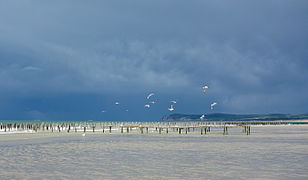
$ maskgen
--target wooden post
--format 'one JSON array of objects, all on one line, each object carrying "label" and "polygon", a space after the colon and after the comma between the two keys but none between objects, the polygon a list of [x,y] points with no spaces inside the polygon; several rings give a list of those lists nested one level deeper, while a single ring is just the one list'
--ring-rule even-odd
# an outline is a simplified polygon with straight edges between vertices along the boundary
[{"label": "wooden post", "polygon": [[143,133],[143,127],[140,127],[140,131],[142,135]]},{"label": "wooden post", "polygon": [[112,126],[109,126],[109,133],[111,133]]}]

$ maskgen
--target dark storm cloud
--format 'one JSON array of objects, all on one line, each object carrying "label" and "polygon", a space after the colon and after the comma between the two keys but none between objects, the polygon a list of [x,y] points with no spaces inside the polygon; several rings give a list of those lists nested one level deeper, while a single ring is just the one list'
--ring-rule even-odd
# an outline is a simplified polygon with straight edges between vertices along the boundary
[{"label": "dark storm cloud", "polygon": [[[206,82],[211,88],[204,102],[208,103],[213,100],[219,101],[218,111],[248,113],[259,112],[305,112],[308,106],[308,88],[307,53],[308,6],[306,1],[202,1],[198,0],[188,1],[181,0],[153,1],[93,1],[89,2],[79,1],[43,1],[26,0],[22,1],[0,1],[0,68],[1,94],[9,97],[24,96],[43,97],[51,93],[59,94],[64,98],[66,93],[97,94],[102,96],[109,94],[116,96],[120,94],[134,97],[152,90],[168,95],[173,93],[190,99],[191,104],[183,105],[185,112],[197,113],[206,111],[204,106],[193,110],[189,110],[194,103],[199,104],[199,87]],[[36,109],[31,109],[28,114],[44,114],[43,118],[49,116]]]}]

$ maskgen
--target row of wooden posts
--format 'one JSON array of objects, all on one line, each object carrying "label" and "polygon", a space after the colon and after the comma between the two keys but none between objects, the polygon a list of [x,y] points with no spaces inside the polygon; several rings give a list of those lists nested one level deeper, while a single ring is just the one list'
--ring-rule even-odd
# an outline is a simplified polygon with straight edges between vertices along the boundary
[{"label": "row of wooden posts", "polygon": [[242,132],[245,134],[250,135],[251,130],[251,126],[246,124],[230,124],[219,122],[204,123],[196,122],[187,122],[183,123],[171,122],[115,122],[91,123],[55,123],[37,122],[32,123],[0,123],[0,132],[17,131],[23,131],[42,132],[46,131],[51,132],[68,132],[66,133],[75,132],[81,132],[85,133],[89,131],[95,132],[96,131],[102,131],[103,133],[107,132],[111,133],[113,131],[120,131],[120,133],[129,133],[134,130],[139,129],[140,134],[148,134],[150,129],[154,130],[160,134],[163,132],[167,134],[171,131],[180,134],[187,134],[192,131],[194,132],[199,130],[201,135],[204,135],[211,132],[211,128],[223,128],[223,135],[229,135],[229,127],[242,127]]}]

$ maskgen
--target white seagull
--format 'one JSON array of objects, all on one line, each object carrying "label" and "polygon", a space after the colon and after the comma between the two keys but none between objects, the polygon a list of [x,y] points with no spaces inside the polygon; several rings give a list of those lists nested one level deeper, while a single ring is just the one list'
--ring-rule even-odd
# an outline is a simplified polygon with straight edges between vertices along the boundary
[{"label": "white seagull", "polygon": [[177,100],[174,100],[170,101],[171,103],[176,104],[177,102]]},{"label": "white seagull", "polygon": [[121,103],[119,102],[115,102],[115,105],[119,105]]},{"label": "white seagull", "polygon": [[201,88],[204,94],[208,89],[209,88],[206,84],[205,86],[202,86]]},{"label": "white seagull", "polygon": [[150,93],[147,97],[147,99],[148,99],[152,98],[150,97],[156,95],[154,93]]},{"label": "white seagull", "polygon": [[146,108],[150,108],[150,105],[149,104],[145,104],[144,107]]},{"label": "white seagull", "polygon": [[156,101],[152,101],[149,103],[154,104],[156,103]]},{"label": "white seagull", "polygon": [[217,104],[217,102],[213,102],[210,106],[213,111],[214,106],[218,105]]},{"label": "white seagull", "polygon": [[174,111],[175,110],[173,106],[173,105],[172,103],[168,109],[170,111]]},{"label": "white seagull", "polygon": [[205,116],[203,113],[200,117],[200,120],[204,120]]},{"label": "white seagull", "polygon": [[106,110],[102,110],[103,111],[100,111],[104,113],[108,111]]}]

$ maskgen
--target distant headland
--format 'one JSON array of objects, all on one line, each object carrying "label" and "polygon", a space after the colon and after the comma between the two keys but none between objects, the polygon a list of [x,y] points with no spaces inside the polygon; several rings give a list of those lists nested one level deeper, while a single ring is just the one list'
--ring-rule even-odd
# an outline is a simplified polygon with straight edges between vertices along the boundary
[{"label": "distant headland", "polygon": [[303,120],[308,119],[308,113],[302,114],[236,114],[216,113],[211,113],[213,114],[209,114],[205,115],[205,118],[199,118],[203,115],[199,114],[175,114],[167,115],[162,118],[162,121],[166,121],[170,122],[175,121],[179,122],[180,121],[232,121],[265,121],[286,120]]}]

